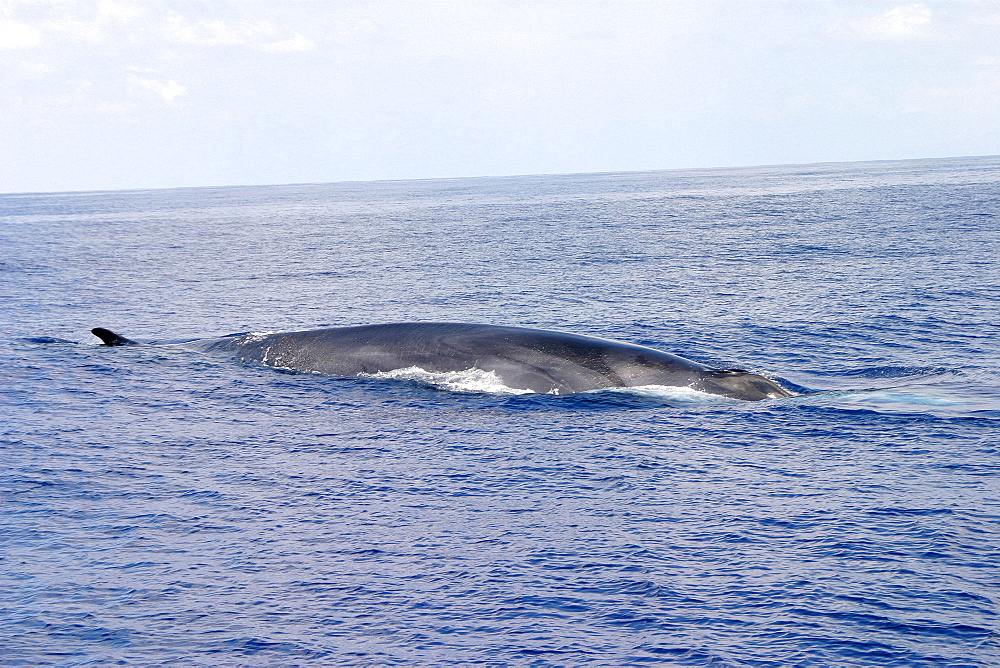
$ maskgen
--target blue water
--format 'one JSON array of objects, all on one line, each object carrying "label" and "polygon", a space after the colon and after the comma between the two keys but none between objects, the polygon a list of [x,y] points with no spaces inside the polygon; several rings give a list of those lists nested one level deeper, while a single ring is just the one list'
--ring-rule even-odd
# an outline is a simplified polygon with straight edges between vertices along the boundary
[{"label": "blue water", "polygon": [[[0,492],[0,663],[7,665],[394,665],[987,666],[1000,664],[1000,233],[1000,157],[716,170],[0,196]],[[418,380],[333,378],[238,364],[177,347],[102,348],[88,330],[99,325],[139,339],[186,339],[232,333],[413,320],[471,321],[550,328],[637,342],[711,364],[749,368],[810,392],[795,398],[750,403],[686,392],[617,390],[567,396],[515,395]]]}]

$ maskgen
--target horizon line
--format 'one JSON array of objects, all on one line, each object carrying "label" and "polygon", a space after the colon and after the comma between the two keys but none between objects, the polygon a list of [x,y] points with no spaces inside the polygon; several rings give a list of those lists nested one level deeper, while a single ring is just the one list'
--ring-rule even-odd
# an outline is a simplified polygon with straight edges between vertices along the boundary
[{"label": "horizon line", "polygon": [[329,181],[311,181],[280,183],[260,183],[166,186],[45,191],[17,191],[0,193],[0,197],[12,197],[152,192],[178,190],[258,188],[273,188],[351,184],[364,184],[471,180],[585,176],[592,175],[645,174],[663,172],[721,171],[768,168],[809,167],[837,165],[891,163],[1000,158],[1000,154],[976,154],[959,156],[849,160],[841,161],[831,160],[797,163],[768,163],[752,165],[684,167],[584,172],[553,172],[424,177],[368,179],[349,179]]}]

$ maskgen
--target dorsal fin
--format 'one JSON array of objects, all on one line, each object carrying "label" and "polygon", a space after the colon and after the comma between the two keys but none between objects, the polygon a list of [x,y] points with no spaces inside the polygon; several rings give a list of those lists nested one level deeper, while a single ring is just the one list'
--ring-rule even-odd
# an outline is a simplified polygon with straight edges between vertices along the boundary
[{"label": "dorsal fin", "polygon": [[91,330],[94,335],[101,339],[104,345],[111,346],[136,345],[137,342],[121,336],[110,330],[103,328],[95,328]]}]

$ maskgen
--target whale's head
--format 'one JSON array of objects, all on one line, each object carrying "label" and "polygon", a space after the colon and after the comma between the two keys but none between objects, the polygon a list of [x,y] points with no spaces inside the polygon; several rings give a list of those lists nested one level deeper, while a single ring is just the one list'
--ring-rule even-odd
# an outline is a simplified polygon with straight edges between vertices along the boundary
[{"label": "whale's head", "polygon": [[723,370],[710,370],[694,385],[695,389],[736,399],[754,401],[772,398],[782,398],[794,396],[793,394],[773,381],[763,376],[740,369],[725,369]]}]

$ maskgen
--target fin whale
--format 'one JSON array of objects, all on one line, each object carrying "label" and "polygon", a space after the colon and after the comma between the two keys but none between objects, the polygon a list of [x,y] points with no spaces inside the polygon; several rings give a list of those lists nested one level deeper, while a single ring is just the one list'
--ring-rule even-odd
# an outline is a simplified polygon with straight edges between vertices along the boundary
[{"label": "fin whale", "polygon": [[[518,327],[459,323],[394,323],[262,334],[248,333],[191,341],[180,345],[208,353],[225,354],[244,362],[255,362],[278,368],[343,376],[355,376],[415,367],[431,372],[456,372],[474,368],[495,373],[508,387],[553,394],[566,394],[604,388],[655,385],[687,387],[708,393],[744,400],[790,397],[792,393],[768,378],[740,369],[715,369],[675,355],[642,346],[590,336]],[[107,346],[133,345],[138,343],[101,327],[91,330]]]}]

